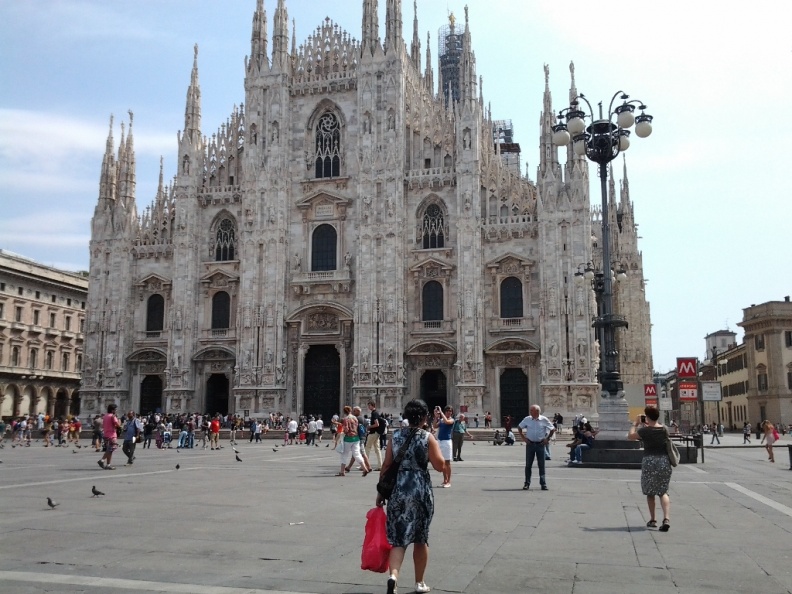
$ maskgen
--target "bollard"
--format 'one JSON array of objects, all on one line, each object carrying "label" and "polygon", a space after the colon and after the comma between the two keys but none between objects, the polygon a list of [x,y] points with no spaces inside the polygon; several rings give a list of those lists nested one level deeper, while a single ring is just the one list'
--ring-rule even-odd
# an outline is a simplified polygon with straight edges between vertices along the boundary
[{"label": "bollard", "polygon": [[790,466],[789,470],[792,470],[792,444],[788,444],[788,449],[790,462]]}]

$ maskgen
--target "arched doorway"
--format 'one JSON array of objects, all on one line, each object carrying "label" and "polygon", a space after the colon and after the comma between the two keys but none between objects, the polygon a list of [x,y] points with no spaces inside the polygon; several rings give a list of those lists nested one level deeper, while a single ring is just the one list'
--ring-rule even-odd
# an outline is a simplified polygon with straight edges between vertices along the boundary
[{"label": "arched doorway", "polygon": [[445,374],[440,370],[428,370],[423,373],[420,382],[420,396],[426,403],[431,411],[437,406],[444,407],[447,403],[447,380]]},{"label": "arched doorway", "polygon": [[205,413],[212,415],[219,413],[224,416],[228,414],[229,410],[228,402],[229,398],[229,379],[223,374],[213,374],[208,378],[206,386]]},{"label": "arched doorway", "polygon": [[506,368],[500,376],[500,406],[501,422],[508,414],[512,419],[514,427],[529,414],[528,376],[519,368]]},{"label": "arched doorway", "polygon": [[79,416],[81,409],[81,398],[78,390],[75,390],[72,394],[70,402],[69,413],[74,416]]},{"label": "arched doorway", "polygon": [[326,426],[334,414],[340,414],[340,385],[341,379],[340,356],[334,345],[312,345],[305,357],[304,368],[304,381],[303,402],[302,413],[310,415],[321,414]]},{"label": "arched doorway", "polygon": [[146,375],[141,383],[139,413],[147,415],[153,412],[162,412],[162,394],[163,386],[161,377],[158,375]]},{"label": "arched doorway", "polygon": [[57,418],[64,418],[68,415],[69,411],[69,398],[67,393],[65,389],[61,388],[57,392],[55,404],[54,415]]},{"label": "arched doorway", "polygon": [[8,385],[5,389],[2,402],[2,407],[0,410],[3,418],[8,418],[15,415],[15,406],[17,402],[17,396],[18,392],[15,385]]}]

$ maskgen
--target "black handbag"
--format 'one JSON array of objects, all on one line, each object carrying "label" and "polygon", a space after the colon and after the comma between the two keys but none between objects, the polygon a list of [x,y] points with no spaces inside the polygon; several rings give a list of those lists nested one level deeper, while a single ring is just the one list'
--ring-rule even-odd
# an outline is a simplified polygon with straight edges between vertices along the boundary
[{"label": "black handbag", "polygon": [[397,477],[400,465],[411,441],[419,429],[412,429],[396,457],[388,468],[381,476],[377,484],[377,491],[383,498],[387,500],[391,497],[396,484]]}]

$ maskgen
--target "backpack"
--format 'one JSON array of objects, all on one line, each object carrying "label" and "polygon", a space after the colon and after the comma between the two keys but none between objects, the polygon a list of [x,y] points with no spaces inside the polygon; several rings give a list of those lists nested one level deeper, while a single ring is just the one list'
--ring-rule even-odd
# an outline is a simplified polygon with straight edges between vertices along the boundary
[{"label": "backpack", "polygon": [[366,438],[367,430],[364,424],[359,424],[358,427],[358,435],[360,439],[364,439]]}]

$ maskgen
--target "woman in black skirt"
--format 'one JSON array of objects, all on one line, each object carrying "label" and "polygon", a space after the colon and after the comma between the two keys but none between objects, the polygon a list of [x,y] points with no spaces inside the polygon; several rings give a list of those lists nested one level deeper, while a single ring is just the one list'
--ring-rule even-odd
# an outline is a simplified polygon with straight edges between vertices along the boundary
[{"label": "woman in black skirt", "polygon": [[670,500],[668,492],[672,469],[667,451],[667,443],[670,439],[667,429],[659,421],[660,411],[654,407],[645,407],[645,414],[637,417],[628,435],[628,440],[642,440],[644,449],[644,454],[642,462],[641,485],[643,494],[646,495],[650,518],[647,527],[657,527],[655,512],[655,497],[659,496],[663,514],[663,519],[659,530],[665,532],[670,529]]}]

